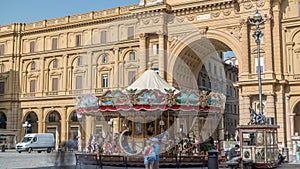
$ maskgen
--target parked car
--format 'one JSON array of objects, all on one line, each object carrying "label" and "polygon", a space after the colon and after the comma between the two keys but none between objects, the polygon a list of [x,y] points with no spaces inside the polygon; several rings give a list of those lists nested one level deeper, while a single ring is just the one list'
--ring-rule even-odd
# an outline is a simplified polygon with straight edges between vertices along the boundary
[{"label": "parked car", "polygon": [[26,151],[29,153],[33,152],[31,151],[36,151],[39,153],[41,153],[43,151],[47,151],[47,153],[50,153],[55,147],[54,139],[54,135],[51,133],[34,133],[32,134],[26,134],[22,140],[16,145],[16,151],[18,151],[20,153],[24,151]]}]

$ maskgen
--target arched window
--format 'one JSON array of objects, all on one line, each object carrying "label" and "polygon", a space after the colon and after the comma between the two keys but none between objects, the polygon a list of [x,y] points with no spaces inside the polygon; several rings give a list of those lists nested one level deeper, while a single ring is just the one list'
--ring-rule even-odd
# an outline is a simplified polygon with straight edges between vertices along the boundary
[{"label": "arched window", "polygon": [[135,51],[134,53],[133,51],[129,53],[129,59],[130,61],[134,61],[135,59]]},{"label": "arched window", "polygon": [[107,63],[108,59],[107,56],[108,55],[104,53],[104,55],[103,53],[101,57],[102,63]]},{"label": "arched window", "polygon": [[6,129],[7,123],[7,119],[6,115],[2,112],[0,112],[0,129]]},{"label": "arched window", "polygon": [[48,117],[48,121],[51,122],[59,122],[59,118],[57,114],[57,112],[51,112]]},{"label": "arched window", "polygon": [[72,118],[70,118],[72,122],[78,122],[78,119],[76,111],[74,111],[73,113],[72,111],[71,117]]},{"label": "arched window", "polygon": [[35,62],[32,62],[31,65],[31,70],[35,70],[36,68]]},{"label": "arched window", "polygon": [[77,66],[82,66],[82,59],[80,55],[77,60]]},{"label": "arched window", "polygon": [[58,68],[58,64],[57,60],[54,60],[53,63],[53,67],[54,69]]}]

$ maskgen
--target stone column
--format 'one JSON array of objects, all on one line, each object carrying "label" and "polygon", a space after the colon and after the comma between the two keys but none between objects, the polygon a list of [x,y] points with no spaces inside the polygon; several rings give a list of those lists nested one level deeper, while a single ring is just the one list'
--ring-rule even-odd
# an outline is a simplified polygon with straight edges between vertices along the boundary
[{"label": "stone column", "polygon": [[286,108],[285,106],[286,112],[285,110],[286,114],[285,118],[286,122],[286,138],[287,136],[286,140],[287,144],[286,146],[290,149],[292,148],[291,135],[292,135],[291,132],[291,124],[294,122],[290,121],[290,113],[291,115],[290,108],[290,97],[291,96],[287,95],[285,97],[285,102]]},{"label": "stone column", "polygon": [[67,111],[66,107],[62,107],[64,108],[61,108],[61,131],[60,136],[61,134],[61,140],[60,140],[61,142],[66,140],[67,138],[66,139],[67,131],[66,133],[67,129],[67,124],[66,126],[67,118]]},{"label": "stone column", "polygon": [[92,75],[92,62],[94,54],[92,52],[88,52],[87,55],[86,59],[87,58],[88,59],[87,62],[88,66],[87,71],[87,76],[86,74],[87,78],[87,82],[88,90],[92,93],[93,93],[92,88],[92,83],[93,85],[92,79],[94,79],[94,77]]},{"label": "stone column", "polygon": [[270,117],[274,118],[275,121],[275,114],[274,99],[274,95],[273,93],[269,93],[267,96],[267,101],[266,108],[264,113],[266,117]]},{"label": "stone column", "polygon": [[264,65],[263,63],[264,68],[263,75],[264,73],[264,78],[269,79],[273,79],[273,75],[272,77],[273,71],[273,57],[272,46],[273,40],[272,42],[271,25],[271,20],[267,20],[269,21],[265,22],[265,29],[261,32],[263,32],[265,37],[263,38],[264,42],[265,54],[262,53],[261,56],[262,57],[264,58]]},{"label": "stone column", "polygon": [[291,133],[290,131],[291,135],[292,136],[293,136],[295,132],[294,129],[294,121],[296,114],[294,113],[290,113],[290,123]]},{"label": "stone column", "polygon": [[[44,72],[45,66],[44,61],[44,57],[42,57],[41,59],[40,57],[41,67],[41,73],[40,84],[40,88],[41,94],[43,97],[44,93],[44,88],[45,90],[44,85]],[[46,92],[48,92],[47,90]]]},{"label": "stone column", "polygon": [[43,127],[44,128],[45,128],[43,121],[44,121],[44,117],[43,108],[38,108],[38,115],[39,113],[38,118],[38,133],[44,133]]},{"label": "stone column", "polygon": [[139,51],[139,62],[140,68],[139,66],[139,71],[138,75],[140,75],[147,69],[146,64],[147,66],[147,43],[146,45],[147,41],[147,35],[145,34],[140,34],[140,41],[139,46],[140,44]]},{"label": "stone column", "polygon": [[248,124],[250,115],[249,111],[250,103],[250,95],[242,95],[242,99],[243,97],[242,101],[243,101],[241,105],[240,110],[242,110],[242,112],[240,112],[240,125],[244,125]]},{"label": "stone column", "polygon": [[163,33],[159,33],[158,35],[159,39],[159,47],[158,60],[159,74],[164,80],[165,78],[165,51],[164,46],[165,48],[165,42],[164,44],[165,40],[164,37],[165,37]]},{"label": "stone column", "polygon": [[65,65],[61,65],[63,68],[63,75],[62,79],[64,79],[63,82],[62,90],[63,89],[66,93],[68,88],[67,87],[68,81],[70,80],[70,76],[68,79],[68,73],[67,69],[68,65],[68,55],[66,54],[64,54],[62,58],[63,58],[63,64]]},{"label": "stone column", "polygon": [[119,70],[118,66],[119,64],[119,48],[114,48],[114,52],[115,54],[114,63],[113,78],[114,78],[113,81],[113,88],[118,88],[119,86]]},{"label": "stone column", "polygon": [[[248,77],[246,76],[250,73],[249,72],[251,65],[249,65],[249,60],[251,57],[251,52],[246,52],[246,54],[239,57],[244,61],[239,64],[241,64],[240,69],[239,71],[241,72],[240,74],[242,79],[247,79]],[[241,37],[242,45],[242,49],[246,49],[251,50],[251,48],[249,48],[249,38],[248,36],[250,32],[248,30],[248,26],[247,19],[243,19],[240,24],[241,24],[242,28],[241,33],[242,31],[242,39]],[[245,58],[241,58],[243,57],[245,57]],[[245,77],[242,76],[246,75],[245,76]]]}]

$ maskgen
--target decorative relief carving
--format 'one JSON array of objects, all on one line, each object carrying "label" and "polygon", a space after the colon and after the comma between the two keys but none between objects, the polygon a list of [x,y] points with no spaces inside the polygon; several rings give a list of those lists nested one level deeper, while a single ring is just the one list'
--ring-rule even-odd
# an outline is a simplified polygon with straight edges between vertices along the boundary
[{"label": "decorative relief carving", "polygon": [[182,17],[176,17],[177,21],[180,23],[182,23],[184,20],[184,18]]},{"label": "decorative relief carving", "polygon": [[219,11],[215,12],[212,12],[211,15],[216,18],[217,17],[219,17],[221,12]]},{"label": "decorative relief carving", "polygon": [[[254,3],[253,4],[252,0],[245,0],[245,1],[244,5],[243,5],[246,10],[248,10],[252,8],[254,8]],[[258,0],[260,1],[257,0],[255,3],[256,4],[256,8],[261,8],[265,5],[266,1],[267,0]]]},{"label": "decorative relief carving", "polygon": [[167,21],[169,24],[173,24],[174,23],[174,19],[175,17],[171,15],[168,15]]},{"label": "decorative relief carving", "polygon": [[155,18],[152,19],[153,23],[158,23],[160,19],[159,17]]},{"label": "decorative relief carving", "polygon": [[243,5],[246,10],[248,10],[252,8],[253,6],[252,2],[250,1],[246,2],[245,1],[244,5]]},{"label": "decorative relief carving", "polygon": [[229,16],[231,14],[231,10],[229,9],[225,9],[223,12],[224,16]]},{"label": "decorative relief carving", "polygon": [[169,40],[170,48],[171,49],[173,49],[176,45],[177,44],[182,41],[182,39],[188,35],[188,33],[182,33],[178,34],[170,35],[168,39]]},{"label": "decorative relief carving", "polygon": [[300,47],[296,49],[293,51],[296,53],[300,53]]},{"label": "decorative relief carving", "polygon": [[142,19],[142,21],[144,25],[148,25],[150,23],[150,19]]},{"label": "decorative relief carving", "polygon": [[190,21],[194,21],[195,17],[194,15],[190,16],[186,16],[187,20]]},{"label": "decorative relief carving", "polygon": [[242,31],[241,30],[242,26],[241,25],[239,26],[233,27],[228,29],[228,32],[234,37],[238,40],[240,40],[242,36]]}]

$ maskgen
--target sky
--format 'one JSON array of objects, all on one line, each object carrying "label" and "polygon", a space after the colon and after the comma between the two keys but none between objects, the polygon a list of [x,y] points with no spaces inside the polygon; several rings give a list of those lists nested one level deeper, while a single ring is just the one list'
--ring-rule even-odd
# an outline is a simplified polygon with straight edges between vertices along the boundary
[{"label": "sky", "polygon": [[101,10],[121,6],[125,6],[139,3],[139,0],[3,0],[0,3],[0,26],[1,26],[13,23],[26,23],[39,21],[41,20],[57,18],[70,15],[85,13],[87,12]]}]

